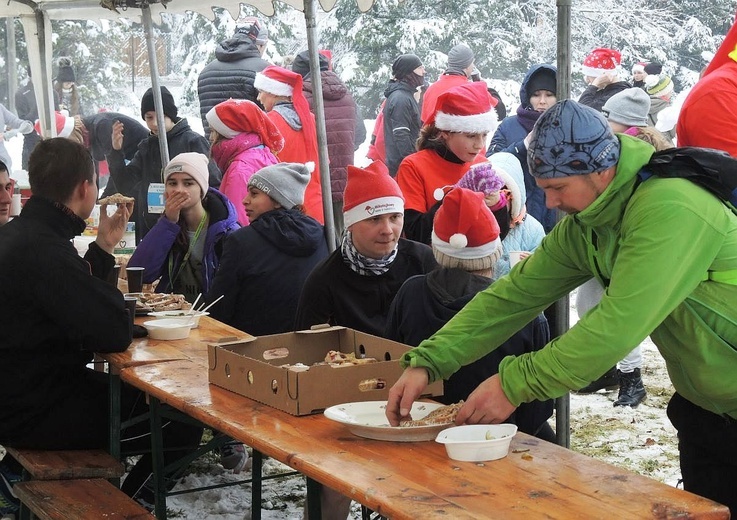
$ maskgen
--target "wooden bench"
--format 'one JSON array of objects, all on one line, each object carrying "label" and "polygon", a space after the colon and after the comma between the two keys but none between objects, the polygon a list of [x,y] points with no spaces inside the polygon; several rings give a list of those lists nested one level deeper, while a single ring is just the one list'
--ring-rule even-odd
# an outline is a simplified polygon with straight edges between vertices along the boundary
[{"label": "wooden bench", "polygon": [[8,447],[6,451],[24,467],[24,480],[60,480],[90,478],[110,479],[119,478],[124,474],[124,465],[104,450],[59,450],[61,451],[20,449]]},{"label": "wooden bench", "polygon": [[117,520],[149,519],[154,518],[147,510],[104,479],[80,479],[78,480],[35,480],[17,483],[13,488],[14,492],[25,506],[40,520],[96,520],[100,519]]}]

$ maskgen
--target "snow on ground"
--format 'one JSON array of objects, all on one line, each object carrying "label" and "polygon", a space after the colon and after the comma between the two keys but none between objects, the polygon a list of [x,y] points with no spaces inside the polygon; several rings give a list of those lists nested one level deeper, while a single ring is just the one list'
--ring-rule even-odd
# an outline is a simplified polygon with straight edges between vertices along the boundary
[{"label": "snow on ground", "polygon": [[[570,410],[571,449],[612,464],[675,486],[680,478],[676,434],[665,414],[666,404],[673,392],[663,359],[649,339],[643,343],[643,377],[648,393],[647,400],[636,409],[612,407],[617,395],[616,391],[585,395],[571,394]],[[188,520],[239,520],[251,518],[251,488],[250,483],[236,486],[174,496],[167,500],[170,517]],[[306,490],[305,480],[300,475],[264,482],[261,507],[264,520],[289,520],[301,518]],[[213,454],[196,462],[190,472],[174,490],[182,490],[234,481],[250,477],[250,473],[234,475],[222,469]],[[6,146],[15,164],[19,166],[23,139],[19,136],[7,141]],[[290,469],[271,458],[264,461],[264,474],[271,475]],[[366,143],[356,153],[357,165],[365,165]],[[187,117],[194,130],[201,131],[201,123],[198,117]],[[359,505],[353,504],[352,518],[361,518]],[[575,305],[571,305],[571,325],[577,320]],[[374,122],[367,119],[366,123],[369,139]],[[14,178],[22,177],[22,173],[16,170]],[[551,423],[555,426],[554,416]]]}]

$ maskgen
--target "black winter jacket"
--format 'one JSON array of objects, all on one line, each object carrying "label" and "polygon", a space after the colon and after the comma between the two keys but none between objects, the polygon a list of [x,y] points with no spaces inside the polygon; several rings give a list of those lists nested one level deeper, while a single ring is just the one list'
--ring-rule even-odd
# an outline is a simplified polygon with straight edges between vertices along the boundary
[{"label": "black winter jacket", "polygon": [[84,259],[80,258],[70,240],[85,229],[85,222],[65,207],[35,196],[25,204],[20,216],[0,228],[0,312],[4,324],[0,348],[0,365],[4,374],[0,379],[0,443],[12,445],[33,429],[38,419],[57,407],[76,387],[78,375],[86,370],[85,366],[92,358],[92,352],[122,352],[131,343],[131,330],[122,295],[115,287],[104,280],[112,271],[115,259],[92,242]]},{"label": "black winter jacket", "polygon": [[345,263],[340,249],[335,250],[324,262],[317,266],[306,281],[300,299],[297,313],[296,330],[308,329],[313,325],[326,323],[348,327],[379,336],[383,335],[390,306],[396,294],[404,281],[413,276],[427,273],[436,268],[437,264],[429,246],[400,238],[397,256],[386,273],[378,276],[366,276],[356,273]]},{"label": "black winter jacket", "polygon": [[312,218],[296,210],[277,209],[263,214],[249,225],[232,233],[226,241],[218,270],[206,301],[212,301],[224,294],[224,299],[214,305],[210,312],[213,317],[243,331],[256,336],[281,333],[293,330],[299,296],[306,279],[315,266],[327,257],[328,251],[322,225]]},{"label": "black winter jacket", "polygon": [[[417,346],[436,332],[461,310],[478,292],[487,288],[491,282],[488,278],[481,277],[459,269],[440,268],[424,276],[415,276],[406,281],[395,297],[388,317],[385,337],[413,346]],[[444,382],[444,396],[438,400],[446,404],[466,400],[472,391],[485,380],[498,372],[499,364],[504,357],[538,350],[544,347],[550,339],[548,325],[544,315],[540,314],[537,318],[516,333],[498,348],[480,359],[463,367]],[[534,435],[547,419],[552,416],[553,400],[537,401],[522,404],[507,422],[514,422],[523,432]]]},{"label": "black winter jacket", "polygon": [[391,176],[395,177],[401,161],[407,156],[417,151],[416,144],[421,127],[420,108],[414,96],[415,89],[401,81],[391,80],[384,92],[386,100],[383,111],[384,117],[384,134],[387,164]]},{"label": "black winter jacket", "polygon": [[209,125],[206,119],[207,112],[218,104],[230,98],[237,99],[245,99],[257,103],[258,92],[254,87],[254,81],[256,74],[268,66],[268,62],[262,59],[255,43],[246,34],[236,34],[234,37],[220,42],[215,52],[216,59],[207,64],[201,72],[198,79],[198,95],[200,106],[200,113],[206,137],[209,137]]}]

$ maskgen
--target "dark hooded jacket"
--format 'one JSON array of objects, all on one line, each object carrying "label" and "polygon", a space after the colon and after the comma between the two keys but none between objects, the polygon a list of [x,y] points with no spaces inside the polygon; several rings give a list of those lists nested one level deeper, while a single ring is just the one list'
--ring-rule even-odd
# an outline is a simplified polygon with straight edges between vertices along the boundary
[{"label": "dark hooded jacket", "polygon": [[[158,135],[150,134],[147,138],[139,143],[138,150],[131,161],[126,165],[123,150],[112,150],[107,156],[111,176],[119,192],[136,199],[134,211],[136,227],[136,243],[140,242],[147,233],[158,221],[160,214],[148,212],[147,197],[149,184],[163,182],[163,170],[160,153]],[[181,118],[167,134],[169,157],[172,158],[183,152],[199,152],[209,157],[209,145],[205,138],[191,129],[186,119]],[[209,186],[216,188],[220,186],[221,174],[215,163],[211,159],[208,165],[209,173]]]},{"label": "dark hooded jacket", "polygon": [[404,158],[417,151],[415,146],[421,127],[419,106],[414,96],[416,89],[403,81],[391,80],[384,93],[386,99],[383,111],[384,119],[384,132],[387,166],[392,177],[396,176],[399,165]]},{"label": "dark hooded jacket", "polygon": [[245,332],[257,336],[287,332],[293,330],[299,296],[306,278],[315,266],[329,255],[323,229],[317,221],[297,210],[276,209],[265,213],[245,227],[233,232],[226,242],[220,266],[207,298],[208,303],[223,295],[225,296],[209,310],[213,317]]},{"label": "dark hooded jacket", "polygon": [[[489,286],[491,280],[460,269],[441,268],[424,275],[414,276],[405,282],[394,299],[388,317],[385,338],[416,346],[436,332],[460,311],[476,294]],[[504,357],[539,350],[549,341],[549,332],[546,318],[541,314],[506,341],[499,348],[468,365],[464,366],[444,382],[444,396],[438,400],[446,404],[466,400],[472,391],[485,380],[498,372],[499,364]],[[522,432],[534,435],[552,414],[553,400],[523,403],[507,421],[516,423]]]},{"label": "dark hooded jacket", "polygon": [[[325,70],[320,73],[323,98],[331,184],[332,200],[338,202],[343,200],[343,193],[346,183],[346,168],[353,163],[357,116],[356,104],[351,94],[346,86],[334,72]],[[313,86],[309,76],[304,78],[303,91],[314,113]]]},{"label": "dark hooded jacket", "polygon": [[633,86],[624,81],[619,81],[610,84],[601,89],[597,89],[597,87],[592,85],[587,86],[583,93],[581,95],[578,100],[579,103],[590,107],[600,112],[606,101],[614,95]]},{"label": "dark hooded jacket", "polygon": [[258,104],[257,99],[258,92],[254,86],[255,75],[269,65],[268,61],[263,60],[255,43],[248,35],[239,33],[233,37],[219,43],[215,52],[216,59],[207,64],[199,75],[198,82],[198,95],[202,122],[206,137],[209,137],[209,124],[206,119],[207,112],[218,104],[230,98],[237,99],[246,99]]},{"label": "dark hooded jacket", "polygon": [[527,161],[527,149],[524,143],[525,138],[531,130],[536,120],[543,113],[533,111],[530,102],[531,92],[527,92],[530,80],[542,71],[551,71],[557,75],[557,69],[553,65],[540,64],[530,68],[525,77],[520,87],[520,103],[516,115],[505,118],[499,125],[492,139],[487,152],[487,157],[498,152],[509,152],[516,156],[520,162],[523,171],[525,187],[527,193],[526,206],[527,212],[538,220],[543,226],[546,232],[550,231],[556,223],[556,216],[555,211],[546,208],[544,193],[537,185],[530,173]]}]

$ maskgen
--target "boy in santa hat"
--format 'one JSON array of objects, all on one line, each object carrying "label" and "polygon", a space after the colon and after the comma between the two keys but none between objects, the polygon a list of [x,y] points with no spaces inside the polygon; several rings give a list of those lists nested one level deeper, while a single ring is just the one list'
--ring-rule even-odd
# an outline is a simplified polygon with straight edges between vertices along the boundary
[{"label": "boy in santa hat", "polygon": [[627,88],[631,88],[630,84],[619,79],[619,73],[621,62],[621,55],[619,51],[607,48],[597,48],[590,52],[585,58],[582,65],[582,70],[587,87],[578,99],[579,103],[601,111],[604,104],[611,96]]},{"label": "boy in santa hat", "polygon": [[[308,329],[314,325],[326,323],[348,327],[379,336],[384,334],[389,307],[400,286],[410,277],[427,273],[438,266],[428,245],[401,238],[404,219],[404,198],[401,191],[383,163],[374,161],[364,169],[349,165],[347,169],[347,183],[345,188],[343,213],[346,230],[343,236],[342,245],[312,271],[305,283],[298,304],[295,329]],[[323,519],[345,520],[349,511],[350,499],[324,486],[321,498]]]},{"label": "boy in santa hat", "polygon": [[[455,187],[444,198],[443,204],[435,214],[432,238],[433,254],[441,267],[421,276],[413,277],[403,284],[391,305],[385,334],[387,338],[414,346],[433,335],[480,291],[485,289],[493,282],[494,266],[502,254],[499,225],[488,207],[483,193]],[[499,349],[461,368],[444,381],[444,395],[439,400],[445,404],[451,404],[466,399],[480,383],[498,372],[499,363],[506,355],[517,355],[541,349],[549,339],[548,320],[541,314],[503,344]],[[517,424],[521,431],[554,442],[556,437],[546,420],[552,416],[553,400],[527,402],[505,421]]]},{"label": "boy in santa hat", "polygon": [[305,194],[304,206],[307,214],[324,224],[324,210],[323,212],[316,129],[314,116],[310,111],[309,104],[303,93],[303,80],[302,75],[278,66],[269,66],[257,74],[254,85],[259,92],[257,100],[263,105],[268,116],[285,139],[285,146],[278,156],[279,160],[283,162],[306,163],[311,162],[316,165]]},{"label": "boy in santa hat", "polygon": [[435,110],[421,131],[417,144],[418,151],[403,159],[397,173],[397,181],[405,198],[406,216],[405,237],[429,245],[434,214],[439,206],[436,190],[453,185],[468,171],[472,164],[485,161],[484,153],[488,134],[497,127],[496,100],[490,95],[484,82],[471,82],[455,87],[440,95],[437,100]]}]

